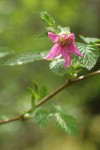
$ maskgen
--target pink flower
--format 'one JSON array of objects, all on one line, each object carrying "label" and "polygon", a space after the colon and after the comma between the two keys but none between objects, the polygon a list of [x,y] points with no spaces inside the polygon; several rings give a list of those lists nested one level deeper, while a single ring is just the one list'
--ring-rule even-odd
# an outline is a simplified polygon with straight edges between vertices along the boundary
[{"label": "pink flower", "polygon": [[50,60],[57,57],[57,56],[61,55],[62,57],[65,61],[64,68],[66,68],[70,66],[72,61],[72,53],[74,53],[78,55],[78,56],[82,56],[81,52],[80,52],[75,44],[75,37],[73,33],[71,34],[53,34],[52,32],[48,32],[48,35],[49,37],[55,44],[52,48],[49,53],[44,59]]}]

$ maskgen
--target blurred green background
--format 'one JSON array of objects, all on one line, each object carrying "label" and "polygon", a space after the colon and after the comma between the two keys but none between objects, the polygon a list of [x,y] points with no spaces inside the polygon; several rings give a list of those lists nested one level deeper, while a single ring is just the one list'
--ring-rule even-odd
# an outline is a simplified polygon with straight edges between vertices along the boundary
[{"label": "blurred green background", "polygon": [[[43,11],[47,11],[53,15],[59,25],[64,26],[71,26],[71,32],[74,32],[76,34],[76,38],[78,41],[78,35],[81,34],[85,36],[95,37],[99,38],[100,34],[100,22],[99,18],[100,10],[100,0],[49,0],[51,1],[46,0],[0,0],[0,47],[7,47],[16,52],[11,56],[7,57],[0,60],[0,118],[10,117],[15,115],[22,111],[31,108],[31,97],[28,91],[27,92],[27,87],[30,85],[32,80],[36,80],[40,86],[46,85],[49,92],[58,87],[62,83],[66,80],[66,76],[63,78],[59,77],[54,74],[49,70],[47,61],[43,61],[25,65],[13,67],[7,67],[2,65],[7,59],[16,55],[27,52],[34,52],[38,51],[47,50],[51,48],[52,44],[49,40],[35,40],[34,37],[38,34],[44,30],[45,24],[39,17],[37,12]],[[62,105],[67,112],[74,115],[78,120],[80,128],[80,137],[73,137],[61,132],[56,128],[54,123],[52,121],[45,129],[41,129],[35,124],[33,120],[26,121],[22,122],[20,121],[7,124],[0,126],[0,150],[55,150],[100,150],[100,85],[100,76],[98,75],[72,86],[60,93],[50,101],[43,105],[47,107],[52,103]],[[93,70],[99,69],[100,64],[99,62]]]}]

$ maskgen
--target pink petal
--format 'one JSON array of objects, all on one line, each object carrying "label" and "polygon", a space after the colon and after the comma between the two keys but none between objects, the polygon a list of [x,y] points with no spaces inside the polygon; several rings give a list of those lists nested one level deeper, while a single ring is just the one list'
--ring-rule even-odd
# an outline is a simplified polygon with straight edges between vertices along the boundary
[{"label": "pink petal", "polygon": [[65,40],[70,39],[73,41],[75,38],[74,33],[67,35],[64,37]]},{"label": "pink petal", "polygon": [[75,39],[75,37],[74,33],[73,33],[69,35],[69,38],[73,40]]},{"label": "pink petal", "polygon": [[68,52],[70,52],[70,53],[74,52],[74,47],[72,43],[72,42],[66,46]]},{"label": "pink petal", "polygon": [[73,41],[71,44],[71,45],[73,48],[73,52],[77,54],[77,55],[82,57],[83,56]]},{"label": "pink petal", "polygon": [[52,48],[49,53],[44,59],[50,60],[60,55],[61,53],[61,45],[59,44],[55,44]]},{"label": "pink petal", "polygon": [[65,49],[67,48],[65,47],[62,52],[62,56],[65,61],[64,68],[68,68],[71,64],[72,60],[71,56],[73,54],[67,51],[69,50]]},{"label": "pink petal", "polygon": [[54,42],[57,42],[59,38],[59,35],[57,34],[53,34],[52,32],[48,32],[48,35],[50,39]]},{"label": "pink petal", "polygon": [[77,55],[82,57],[83,56],[79,50],[78,49],[74,42],[75,41],[71,42],[68,46],[67,44],[67,48],[69,52],[73,52],[77,54]]}]

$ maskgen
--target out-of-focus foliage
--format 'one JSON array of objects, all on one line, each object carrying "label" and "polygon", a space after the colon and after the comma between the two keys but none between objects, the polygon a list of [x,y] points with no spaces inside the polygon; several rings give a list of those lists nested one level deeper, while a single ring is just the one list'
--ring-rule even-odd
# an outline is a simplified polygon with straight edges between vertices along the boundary
[{"label": "out-of-focus foliage", "polygon": [[[51,0],[50,2],[46,0],[0,0],[0,47],[6,47],[14,51],[15,51],[14,56],[17,55],[28,52],[39,52],[51,49],[52,43],[50,44],[49,40],[35,40],[34,38],[42,32],[44,27],[44,23],[40,20],[38,12],[43,11],[47,11],[51,13],[56,19],[58,24],[71,27],[71,32],[75,33],[78,40],[77,35],[80,34],[84,35],[87,37],[100,37],[100,33],[99,29],[100,25],[99,17],[100,11],[99,4],[99,0],[86,0],[82,1],[78,0]],[[47,128],[42,130],[37,127],[32,120],[24,122],[19,122],[11,123],[4,125],[0,126],[0,149],[3,150],[42,150],[61,149],[66,150],[66,148],[69,150],[99,150],[100,136],[100,128],[98,125],[100,121],[100,108],[99,104],[100,94],[100,76],[96,76],[83,82],[73,86],[67,89],[54,98],[44,106],[48,107],[53,102],[63,105],[66,111],[70,111],[70,115],[75,115],[80,123],[80,136],[77,138],[71,137],[64,134],[55,129],[54,125],[50,124]],[[1,67],[0,68],[0,117],[5,118],[15,115],[19,112],[21,113],[25,110],[31,107],[31,99],[30,95],[27,91],[27,87],[31,84],[32,79],[39,81],[38,82],[41,86],[45,85],[49,87],[49,91],[51,91],[57,87],[66,80],[66,75],[64,78],[58,77],[51,72],[48,68],[47,62],[41,61],[33,64],[29,64],[22,66],[10,67],[2,66],[2,64],[11,57],[8,55],[0,60]],[[99,61],[94,70],[99,69]]]}]

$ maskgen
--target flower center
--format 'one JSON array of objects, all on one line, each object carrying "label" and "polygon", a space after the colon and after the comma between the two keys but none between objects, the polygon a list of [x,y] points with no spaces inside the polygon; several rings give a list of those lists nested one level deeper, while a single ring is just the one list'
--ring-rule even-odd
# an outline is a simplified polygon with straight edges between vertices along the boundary
[{"label": "flower center", "polygon": [[62,46],[67,45],[69,45],[71,41],[71,39],[70,38],[66,39],[65,40],[63,36],[60,36],[59,41],[62,45]]}]

